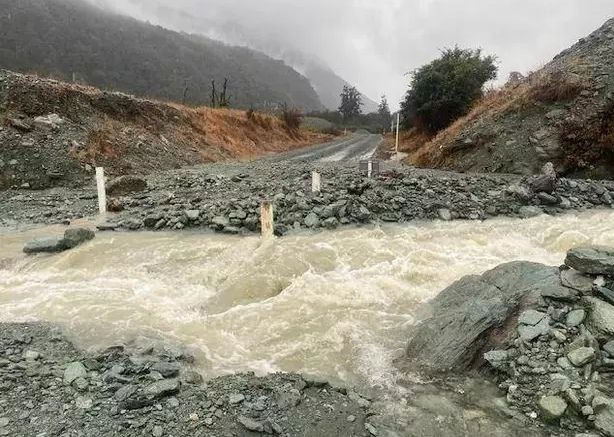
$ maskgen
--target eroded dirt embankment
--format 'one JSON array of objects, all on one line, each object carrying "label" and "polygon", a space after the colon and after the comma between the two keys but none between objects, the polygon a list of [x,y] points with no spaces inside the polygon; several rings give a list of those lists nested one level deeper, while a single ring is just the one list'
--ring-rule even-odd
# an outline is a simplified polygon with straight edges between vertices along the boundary
[{"label": "eroded dirt embankment", "polygon": [[103,166],[109,175],[132,174],[144,174],[196,164],[234,159],[246,159],[273,152],[285,151],[325,141],[329,136],[302,129],[290,131],[279,118],[264,114],[234,110],[186,107],[178,104],[160,102],[39,77],[0,71],[0,189],[15,187],[37,189],[59,186],[78,186],[91,180],[93,166]]}]

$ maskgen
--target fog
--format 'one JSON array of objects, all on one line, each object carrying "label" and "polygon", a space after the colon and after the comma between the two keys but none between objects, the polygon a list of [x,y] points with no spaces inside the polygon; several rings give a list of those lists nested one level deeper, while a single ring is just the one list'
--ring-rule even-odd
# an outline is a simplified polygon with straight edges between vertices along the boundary
[{"label": "fog", "polygon": [[437,56],[440,49],[457,44],[462,47],[481,48],[487,53],[498,56],[500,69],[498,83],[504,82],[511,70],[523,72],[539,68],[559,52],[598,27],[614,14],[614,2],[610,0],[406,0],[249,0],[90,0],[99,3],[106,3],[127,14],[178,30],[202,33],[214,38],[263,50],[276,57],[288,59],[300,72],[302,56],[310,60],[319,60],[373,99],[386,93],[394,108],[406,90],[409,72]]}]

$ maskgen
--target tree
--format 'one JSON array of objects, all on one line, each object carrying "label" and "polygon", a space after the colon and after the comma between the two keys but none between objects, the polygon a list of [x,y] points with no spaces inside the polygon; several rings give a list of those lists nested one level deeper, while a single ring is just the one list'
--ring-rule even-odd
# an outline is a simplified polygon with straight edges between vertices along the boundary
[{"label": "tree", "polygon": [[343,90],[340,96],[342,101],[338,110],[344,120],[347,121],[361,114],[362,111],[361,108],[363,104],[361,95],[357,88],[349,85],[344,85]]},{"label": "tree", "polygon": [[378,113],[381,118],[382,122],[382,126],[384,130],[387,130],[391,123],[392,118],[389,106],[385,95],[383,95],[379,104],[378,109]]},{"label": "tree", "polygon": [[457,47],[451,49],[445,49],[439,58],[413,72],[409,89],[402,104],[402,114],[406,127],[416,126],[433,133],[445,128],[458,118],[466,114],[477,99],[483,96],[483,85],[489,80],[495,79],[497,73],[496,58],[492,56],[482,56],[481,50],[461,49]]}]

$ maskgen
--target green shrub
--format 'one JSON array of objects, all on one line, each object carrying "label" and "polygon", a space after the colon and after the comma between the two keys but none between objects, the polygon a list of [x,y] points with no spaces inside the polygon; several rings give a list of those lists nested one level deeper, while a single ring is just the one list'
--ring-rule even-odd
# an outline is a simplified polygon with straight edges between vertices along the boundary
[{"label": "green shrub", "polygon": [[482,56],[481,50],[461,49],[457,47],[453,49],[445,49],[439,58],[413,72],[409,89],[402,104],[402,113],[405,127],[418,127],[432,133],[437,132],[445,128],[458,118],[466,114],[472,106],[483,94],[483,87],[486,82],[496,78],[497,68],[495,64],[496,60],[493,56]]}]

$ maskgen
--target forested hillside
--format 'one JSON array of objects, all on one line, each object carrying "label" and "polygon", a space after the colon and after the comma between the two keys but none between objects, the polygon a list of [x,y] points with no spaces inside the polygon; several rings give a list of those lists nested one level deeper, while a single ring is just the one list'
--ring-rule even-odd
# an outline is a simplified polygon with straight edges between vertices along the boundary
[{"label": "forested hillside", "polygon": [[23,72],[36,72],[70,80],[75,79],[99,87],[119,90],[139,95],[179,101],[185,97],[187,103],[206,104],[210,102],[211,83],[214,79],[220,89],[224,78],[228,78],[231,105],[241,107],[261,107],[272,104],[282,103],[308,110],[322,109],[319,98],[307,79],[288,66],[263,54],[244,48],[228,46],[208,39],[174,32],[129,18],[105,12],[78,0],[0,0],[0,67]]}]

